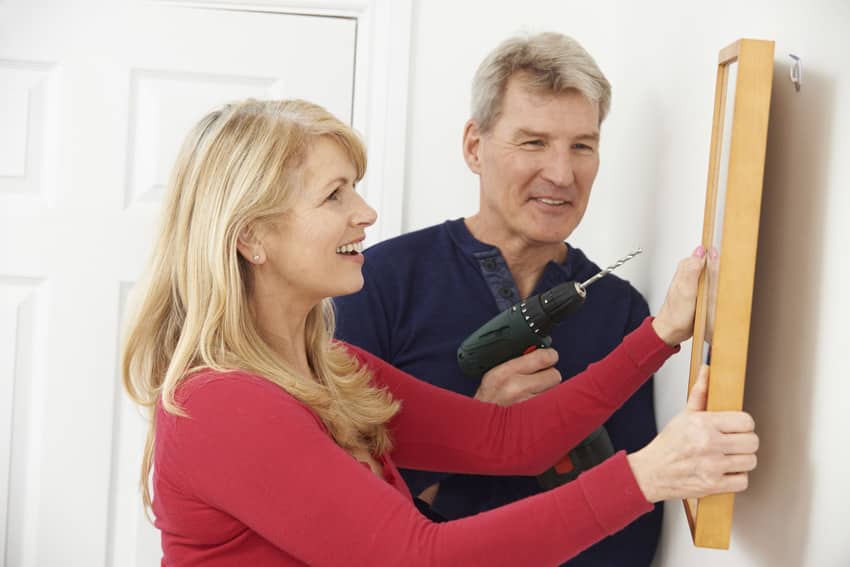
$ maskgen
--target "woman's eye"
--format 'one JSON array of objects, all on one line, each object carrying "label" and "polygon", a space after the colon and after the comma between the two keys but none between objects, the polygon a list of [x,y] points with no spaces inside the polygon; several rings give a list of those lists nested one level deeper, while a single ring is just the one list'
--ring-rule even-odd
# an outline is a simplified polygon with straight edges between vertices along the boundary
[{"label": "woman's eye", "polygon": [[593,147],[590,146],[586,144],[579,143],[574,145],[575,148],[579,150],[586,151],[593,151]]},{"label": "woman's eye", "polygon": [[544,144],[542,140],[529,140],[524,142],[523,141],[523,145],[530,146],[535,146],[539,147],[544,145]]},{"label": "woman's eye", "polygon": [[338,200],[340,196],[340,190],[341,189],[337,188],[330,194],[328,196],[326,200]]}]

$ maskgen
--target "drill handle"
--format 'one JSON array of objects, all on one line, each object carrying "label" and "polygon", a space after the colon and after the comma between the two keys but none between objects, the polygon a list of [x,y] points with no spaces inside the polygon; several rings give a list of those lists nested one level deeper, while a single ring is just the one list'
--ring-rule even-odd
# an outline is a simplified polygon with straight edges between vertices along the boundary
[{"label": "drill handle", "polygon": [[492,368],[507,361],[518,357],[535,348],[545,348],[551,346],[551,337],[539,335],[532,331],[519,306],[513,306],[492,319],[464,340],[457,352],[457,359],[462,371],[469,377],[479,378]]}]

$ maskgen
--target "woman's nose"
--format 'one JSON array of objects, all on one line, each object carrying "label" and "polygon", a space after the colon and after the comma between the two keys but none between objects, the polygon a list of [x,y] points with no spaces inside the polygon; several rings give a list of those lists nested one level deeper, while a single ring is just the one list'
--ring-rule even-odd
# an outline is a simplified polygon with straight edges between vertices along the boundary
[{"label": "woman's nose", "polygon": [[376,221],[377,217],[377,213],[365,200],[359,193],[356,193],[358,202],[357,202],[352,219],[353,224],[364,227],[373,225]]}]

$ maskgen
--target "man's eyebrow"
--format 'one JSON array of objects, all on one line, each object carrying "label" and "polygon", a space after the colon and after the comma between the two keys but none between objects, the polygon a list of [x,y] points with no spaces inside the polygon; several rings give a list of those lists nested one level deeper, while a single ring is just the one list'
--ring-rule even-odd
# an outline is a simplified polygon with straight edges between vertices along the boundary
[{"label": "man's eyebrow", "polygon": [[577,136],[577,139],[584,140],[599,141],[600,135],[599,131],[594,131]]},{"label": "man's eyebrow", "polygon": [[[547,139],[551,137],[549,134],[523,128],[519,128],[515,133],[515,137],[520,138],[534,138]],[[575,139],[597,141],[600,139],[600,134],[598,130],[577,135]]]},{"label": "man's eyebrow", "polygon": [[515,133],[515,137],[522,137],[539,138],[548,139],[550,136],[546,133],[530,130],[523,128],[519,128]]}]

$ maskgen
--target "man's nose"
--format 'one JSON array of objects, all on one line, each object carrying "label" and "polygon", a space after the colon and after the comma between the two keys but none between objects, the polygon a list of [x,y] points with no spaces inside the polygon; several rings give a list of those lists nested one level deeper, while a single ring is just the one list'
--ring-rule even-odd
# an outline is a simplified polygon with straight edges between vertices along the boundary
[{"label": "man's nose", "polygon": [[355,193],[357,199],[352,217],[352,225],[367,227],[373,225],[377,218],[377,213],[365,200],[359,193]]},{"label": "man's nose", "polygon": [[569,152],[557,151],[552,151],[547,159],[542,172],[544,178],[548,181],[558,186],[564,187],[572,185],[574,181],[574,172]]}]

